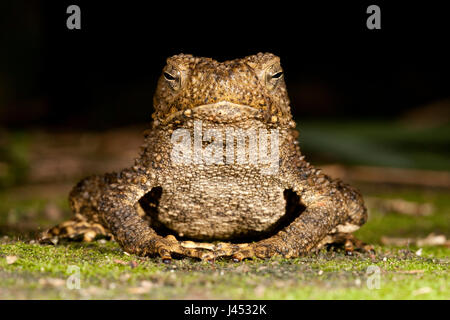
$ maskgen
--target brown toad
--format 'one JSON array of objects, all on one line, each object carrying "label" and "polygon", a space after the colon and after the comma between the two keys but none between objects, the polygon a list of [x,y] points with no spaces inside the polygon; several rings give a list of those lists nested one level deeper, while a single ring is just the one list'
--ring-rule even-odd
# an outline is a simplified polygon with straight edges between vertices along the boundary
[{"label": "brown toad", "polygon": [[69,199],[74,218],[45,232],[41,240],[80,236],[88,242],[98,235],[112,235],[127,252],[143,255],[159,255],[167,262],[173,254],[207,259],[223,256],[231,256],[236,260],[255,257],[266,258],[276,255],[295,257],[334,242],[345,243],[348,248],[353,244],[351,234],[367,220],[367,212],[360,194],[348,185],[325,175],[305,161],[301,154],[279,58],[271,53],[261,53],[244,58],[223,62],[181,54],[169,58],[158,83],[153,103],[155,110],[151,129],[146,132],[141,152],[134,165],[117,173],[88,177],[77,184],[70,194]]}]

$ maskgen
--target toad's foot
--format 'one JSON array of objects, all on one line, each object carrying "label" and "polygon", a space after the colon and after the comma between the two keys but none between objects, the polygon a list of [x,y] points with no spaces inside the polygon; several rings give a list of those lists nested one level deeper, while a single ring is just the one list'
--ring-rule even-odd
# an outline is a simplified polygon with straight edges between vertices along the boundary
[{"label": "toad's foot", "polygon": [[41,234],[38,240],[40,243],[57,244],[61,240],[65,239],[70,240],[75,240],[87,242],[90,242],[99,237],[103,237],[112,238],[112,236],[108,230],[104,228],[101,224],[93,222],[88,221],[81,215],[77,214],[73,219],[64,222],[46,231]]},{"label": "toad's foot", "polygon": [[203,254],[199,257],[203,260],[212,261],[219,257],[233,256],[241,251],[250,250],[249,255],[254,253],[253,249],[251,244],[247,243],[236,244],[232,243],[221,242],[214,244],[215,243],[199,242],[188,241],[184,241],[180,243],[183,248],[188,249],[194,250],[204,249]]},{"label": "toad's foot", "polygon": [[[271,238],[253,243],[242,243],[238,244],[221,242],[214,245],[197,243],[191,245],[198,248],[203,247],[211,251],[205,252],[201,259],[212,260],[221,257],[231,257],[236,263],[245,259],[259,258],[266,259],[275,256],[281,256],[285,258],[290,258],[299,256],[299,254],[294,252],[288,245],[276,238]],[[353,234],[336,234],[332,236],[333,241],[331,245],[343,247],[347,255],[353,255],[355,251],[372,254],[375,252],[373,246],[369,245],[358,239]],[[314,248],[310,248],[310,251],[314,251]]]},{"label": "toad's foot", "polygon": [[[69,240],[86,242],[90,242],[100,237],[113,238],[112,234],[105,228],[101,224],[88,221],[80,215],[76,215],[73,219],[64,222],[42,233],[37,241],[43,244],[56,244],[62,240]],[[159,236],[155,236],[147,240],[148,246],[142,250],[150,254],[155,254],[160,256],[166,264],[171,261],[171,254],[199,259],[208,254],[207,249],[212,250],[212,246],[208,246],[208,244],[198,243],[193,243],[189,245],[182,246],[180,242],[172,234],[164,238]],[[128,251],[134,253],[132,249]]]},{"label": "toad's foot", "polygon": [[172,255],[178,256],[187,257],[204,260],[206,256],[211,255],[210,251],[212,247],[208,247],[208,244],[198,243],[186,244],[186,242],[181,242],[176,239],[173,235],[169,235],[165,237],[156,236],[152,238],[147,241],[148,245],[143,251],[150,255],[156,255],[160,256],[164,263],[170,263],[172,259]]},{"label": "toad's foot", "polygon": [[204,244],[208,250],[200,258],[204,260],[213,260],[220,257],[231,257],[233,261],[238,262],[244,259],[251,258],[260,258],[265,259],[276,255],[280,255],[288,258],[293,256],[292,252],[288,250],[283,251],[275,248],[284,247],[278,243],[274,243],[275,239],[267,239],[254,243],[231,243],[221,242],[214,245],[212,244],[208,244],[194,243],[193,246],[199,247],[203,247]]}]

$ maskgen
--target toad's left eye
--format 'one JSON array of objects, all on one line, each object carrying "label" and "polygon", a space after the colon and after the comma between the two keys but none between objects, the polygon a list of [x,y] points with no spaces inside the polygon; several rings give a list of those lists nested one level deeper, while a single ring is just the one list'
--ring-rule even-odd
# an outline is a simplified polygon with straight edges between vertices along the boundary
[{"label": "toad's left eye", "polygon": [[265,76],[265,83],[268,89],[271,90],[275,89],[283,77],[283,72],[279,63],[275,63],[268,68],[266,69]]},{"label": "toad's left eye", "polygon": [[282,77],[283,73],[284,72],[279,71],[281,72],[278,72],[273,75],[272,76],[273,79],[278,79]]}]

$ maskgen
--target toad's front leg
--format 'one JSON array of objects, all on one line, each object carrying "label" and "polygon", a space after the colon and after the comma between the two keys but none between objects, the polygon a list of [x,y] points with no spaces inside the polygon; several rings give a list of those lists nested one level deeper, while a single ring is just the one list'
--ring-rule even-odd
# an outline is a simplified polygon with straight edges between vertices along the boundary
[{"label": "toad's front leg", "polygon": [[216,246],[215,256],[232,256],[235,261],[253,257],[266,258],[278,255],[286,258],[299,256],[315,249],[328,238],[332,239],[334,234],[351,233],[364,224],[367,218],[367,212],[360,194],[354,189],[338,180],[333,180],[306,164],[308,167],[304,168],[296,174],[292,175],[288,187],[298,194],[302,203],[306,208],[293,222],[271,237],[254,243],[242,244],[234,244],[222,243]]},{"label": "toad's front leg", "polygon": [[140,173],[130,169],[124,169],[118,176],[117,180],[110,184],[101,197],[99,203],[99,211],[105,224],[125,251],[131,253],[141,255],[158,255],[162,258],[164,262],[169,262],[174,254],[196,258],[201,258],[205,253],[206,249],[195,247],[188,247],[184,246],[172,236],[163,237],[158,235],[149,225],[147,221],[140,217],[134,206],[141,197],[153,188],[158,186],[156,174],[145,172]]}]

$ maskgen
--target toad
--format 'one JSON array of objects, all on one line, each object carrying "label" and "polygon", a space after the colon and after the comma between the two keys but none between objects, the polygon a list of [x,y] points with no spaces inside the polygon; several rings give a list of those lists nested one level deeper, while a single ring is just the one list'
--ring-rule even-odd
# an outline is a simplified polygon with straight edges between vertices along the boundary
[{"label": "toad", "polygon": [[46,231],[42,236],[41,241],[75,238],[90,242],[98,236],[112,236],[127,252],[139,255],[159,256],[168,263],[174,255],[206,259],[228,256],[237,261],[247,258],[267,258],[278,255],[286,258],[297,257],[333,243],[344,244],[349,253],[359,243],[351,234],[367,220],[367,212],[361,195],[357,190],[339,180],[334,180],[307,162],[301,152],[279,57],[269,53],[259,53],[243,58],[224,62],[183,54],[169,57],[159,79],[153,101],[152,127],[146,131],[141,151],[134,164],[117,173],[91,176],[78,183],[70,193],[69,202],[75,217]]}]

